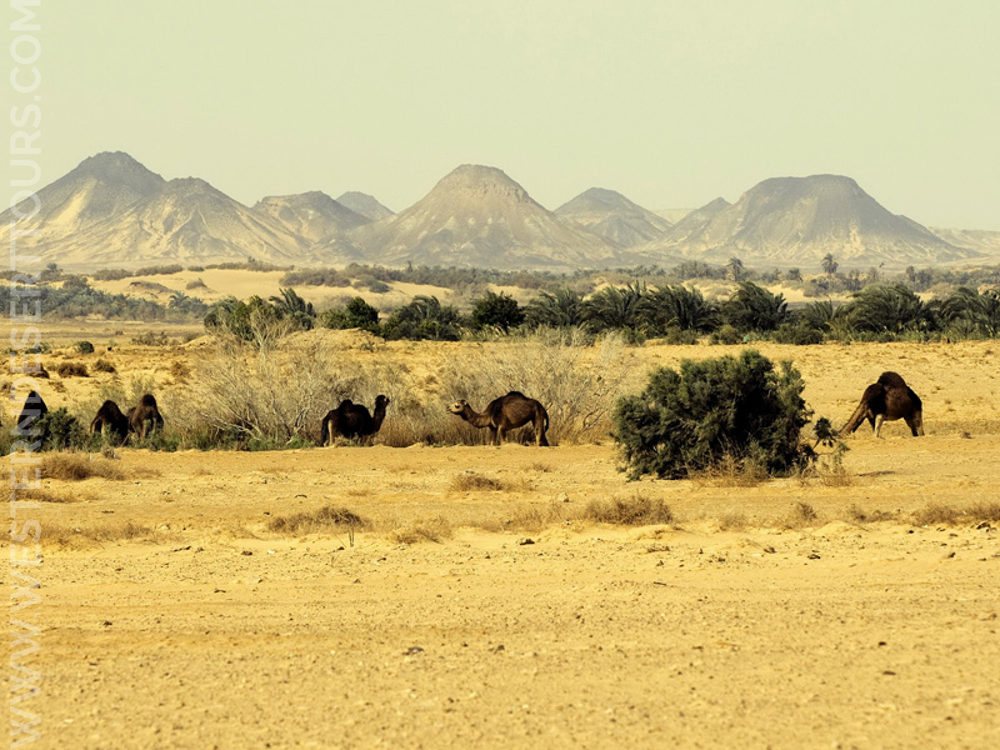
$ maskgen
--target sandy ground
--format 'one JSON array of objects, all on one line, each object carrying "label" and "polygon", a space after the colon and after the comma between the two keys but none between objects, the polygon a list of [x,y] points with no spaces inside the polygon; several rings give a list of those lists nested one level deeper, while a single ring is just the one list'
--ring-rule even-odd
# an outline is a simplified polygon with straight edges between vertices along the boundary
[{"label": "sandy ground", "polygon": [[[862,432],[850,438],[845,485],[831,476],[739,486],[730,481],[625,482],[612,445],[465,447],[336,447],[265,453],[120,451],[118,479],[43,480],[47,500],[25,510],[42,528],[39,603],[19,610],[43,628],[38,650],[24,660],[42,674],[42,693],[24,704],[41,716],[39,747],[535,747],[540,740],[554,747],[1000,747],[999,529],[971,515],[945,522],[926,516],[929,505],[960,509],[1000,500],[1000,377],[992,341],[972,344],[760,347],[770,357],[792,356],[807,381],[806,398],[814,408],[846,417],[864,385],[891,365],[924,397],[927,436],[913,440],[899,423],[888,423],[880,440]],[[666,502],[675,516],[668,524],[622,528],[589,520],[588,503],[638,497]],[[341,527],[272,531],[273,521],[343,505],[368,522],[351,534]],[[636,372],[688,356],[718,356],[724,347],[649,347],[630,352]],[[83,396],[95,379],[71,379],[53,399]],[[157,373],[155,347],[119,354]],[[491,478],[500,489],[466,489],[468,476]],[[171,349],[171,357],[199,357],[198,342]]]}]

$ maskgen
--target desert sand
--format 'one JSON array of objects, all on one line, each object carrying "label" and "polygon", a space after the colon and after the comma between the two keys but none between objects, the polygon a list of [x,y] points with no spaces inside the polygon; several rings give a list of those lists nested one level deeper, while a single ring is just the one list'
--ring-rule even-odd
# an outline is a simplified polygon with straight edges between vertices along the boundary
[{"label": "desert sand", "polygon": [[[44,630],[26,663],[42,673],[42,693],[24,704],[41,716],[39,748],[265,747],[562,747],[996,747],[1000,745],[999,526],[968,511],[1000,500],[1000,376],[994,342],[958,343],[757,348],[773,359],[792,358],[807,382],[806,399],[817,412],[847,418],[865,384],[885,368],[901,371],[924,400],[926,436],[914,439],[900,422],[887,423],[878,441],[864,427],[848,440],[844,475],[785,478],[744,486],[735,479],[625,482],[613,443],[554,446],[347,446],[253,453],[225,451],[162,453],[123,447],[117,459],[85,457],[96,466],[113,465],[117,478],[44,479],[45,500],[30,512],[42,528],[39,603],[27,609]],[[596,523],[586,512],[591,501],[663,500],[673,520],[645,527]],[[650,366],[733,351],[738,348],[647,346],[629,352],[639,385]],[[367,522],[358,528],[311,526],[274,531],[276,523],[326,506],[345,507]],[[169,386],[153,348],[136,347],[115,353]],[[44,394],[56,403],[81,398],[99,382],[93,377]],[[195,341],[172,348],[170,358],[202,356]]]}]

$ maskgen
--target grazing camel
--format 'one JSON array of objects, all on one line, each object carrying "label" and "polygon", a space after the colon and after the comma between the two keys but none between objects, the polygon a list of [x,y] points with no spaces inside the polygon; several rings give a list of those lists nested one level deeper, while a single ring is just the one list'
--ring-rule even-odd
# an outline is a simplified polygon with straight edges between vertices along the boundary
[{"label": "grazing camel", "polygon": [[89,428],[90,434],[102,433],[106,429],[111,433],[116,436],[119,443],[124,443],[130,431],[130,422],[128,417],[122,413],[115,401],[106,400],[99,409]]},{"label": "grazing camel", "polygon": [[490,431],[490,444],[500,445],[509,430],[517,428],[531,422],[534,428],[535,440],[538,446],[549,446],[545,433],[549,425],[548,413],[539,401],[529,398],[517,391],[513,391],[492,401],[482,413],[478,413],[464,400],[457,401],[449,407],[448,411],[478,428],[487,427]]},{"label": "grazing camel", "polygon": [[48,413],[48,409],[43,399],[36,391],[33,390],[28,393],[14,429],[14,434],[19,437],[30,436],[34,437],[38,435],[35,426],[38,421]]},{"label": "grazing camel", "polygon": [[138,405],[130,409],[127,415],[130,430],[138,435],[140,440],[144,440],[147,436],[158,429],[162,430],[164,421],[158,409],[157,403],[153,395],[147,393],[142,396]]},{"label": "grazing camel", "polygon": [[864,420],[868,420],[876,437],[880,437],[880,431],[884,421],[891,421],[902,418],[910,428],[914,437],[924,435],[922,420],[922,402],[915,392],[907,386],[902,377],[894,372],[888,371],[881,374],[877,381],[866,388],[859,404],[846,424],[839,432],[853,433]]},{"label": "grazing camel", "polygon": [[331,445],[336,437],[368,439],[373,437],[379,430],[384,420],[390,400],[387,396],[379,394],[375,399],[374,414],[369,413],[367,408],[348,399],[343,400],[337,408],[328,412],[322,421],[321,430],[321,445]]}]

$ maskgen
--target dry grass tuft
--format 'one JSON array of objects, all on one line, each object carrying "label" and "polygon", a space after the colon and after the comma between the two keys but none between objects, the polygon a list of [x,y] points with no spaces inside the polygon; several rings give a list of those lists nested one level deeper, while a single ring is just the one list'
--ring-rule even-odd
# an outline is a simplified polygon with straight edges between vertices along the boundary
[{"label": "dry grass tuft", "polygon": [[73,362],[63,362],[56,367],[56,371],[59,376],[63,378],[72,377],[88,377],[88,372],[86,367],[83,363]]},{"label": "dry grass tuft", "polygon": [[478,491],[505,491],[510,489],[510,485],[506,482],[483,475],[476,472],[468,471],[454,477],[450,484],[450,490],[461,492]]},{"label": "dry grass tuft", "polygon": [[671,523],[674,519],[673,511],[660,499],[651,499],[637,494],[629,498],[615,498],[609,501],[591,501],[587,506],[583,514],[584,518],[597,522],[620,525],[634,526],[664,524]]},{"label": "dry grass tuft", "polygon": [[68,503],[81,502],[84,498],[65,492],[55,492],[43,489],[29,489],[17,491],[17,497],[18,501],[25,501],[63,504]]},{"label": "dry grass tuft", "polygon": [[792,509],[788,515],[779,521],[778,525],[782,528],[787,529],[794,529],[813,524],[818,520],[818,515],[812,506],[799,500],[793,505]]},{"label": "dry grass tuft", "polygon": [[95,543],[105,543],[119,541],[144,541],[153,540],[160,536],[153,528],[129,521],[122,524],[110,526],[82,527],[65,527],[46,523],[43,528],[41,541],[46,544],[55,544],[63,547],[74,546],[84,546]]},{"label": "dry grass tuft", "polygon": [[102,458],[98,459],[83,454],[67,453],[54,453],[45,455],[42,461],[42,477],[72,481],[80,481],[94,476],[112,480],[120,480],[125,479],[125,473],[112,462]]},{"label": "dry grass tuft", "polygon": [[956,525],[963,523],[995,523],[1000,522],[1000,502],[980,502],[962,508],[931,503],[913,513],[912,520],[915,525],[924,526],[943,524]]},{"label": "dry grass tuft", "polygon": [[480,524],[481,528],[491,531],[529,531],[536,532],[547,527],[564,522],[568,519],[567,508],[565,503],[550,502],[545,504],[533,504],[520,506],[506,516],[502,522],[497,524]]},{"label": "dry grass tuft", "polygon": [[451,523],[441,515],[436,517],[419,521],[406,528],[394,530],[390,536],[397,543],[410,545],[427,541],[441,544],[444,539],[452,538],[453,530]]},{"label": "dry grass tuft", "polygon": [[272,519],[268,524],[268,529],[274,532],[292,534],[298,534],[319,531],[333,527],[366,528],[370,525],[368,521],[349,510],[345,508],[327,505],[315,511],[299,513],[289,516],[279,516]]},{"label": "dry grass tuft", "polygon": [[754,461],[748,459],[740,460],[731,455],[727,454],[719,463],[707,469],[691,474],[691,479],[697,484],[705,484],[718,487],[755,487],[769,479],[767,472],[761,465]]},{"label": "dry grass tuft", "polygon": [[117,371],[115,365],[106,359],[100,358],[94,364],[94,370],[99,372],[114,373]]},{"label": "dry grass tuft", "polygon": [[866,511],[855,504],[848,508],[846,512],[849,520],[859,524],[894,520],[898,520],[898,514],[894,511],[884,511],[880,510],[870,511]]},{"label": "dry grass tuft", "polygon": [[737,531],[745,529],[749,525],[749,521],[746,515],[740,512],[729,512],[722,515],[718,520],[720,530],[725,531]]}]

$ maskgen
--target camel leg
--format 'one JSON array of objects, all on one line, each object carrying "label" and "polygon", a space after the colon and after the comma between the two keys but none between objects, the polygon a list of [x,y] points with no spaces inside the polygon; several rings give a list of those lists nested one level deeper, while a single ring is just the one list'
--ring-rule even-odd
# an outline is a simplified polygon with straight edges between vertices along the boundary
[{"label": "camel leg", "polygon": [[923,431],[922,424],[917,422],[914,418],[910,417],[905,418],[906,423],[909,427],[913,436],[915,437],[923,435]]},{"label": "camel leg", "polygon": [[494,433],[496,437],[496,445],[500,446],[506,437],[507,431],[504,427],[498,427]]},{"label": "camel leg", "polygon": [[549,445],[545,434],[545,421],[543,417],[536,419],[535,428],[536,445],[540,447]]},{"label": "camel leg", "polygon": [[876,416],[874,423],[874,434],[876,438],[880,438],[880,432],[882,425],[884,421],[884,415],[880,414]]}]

